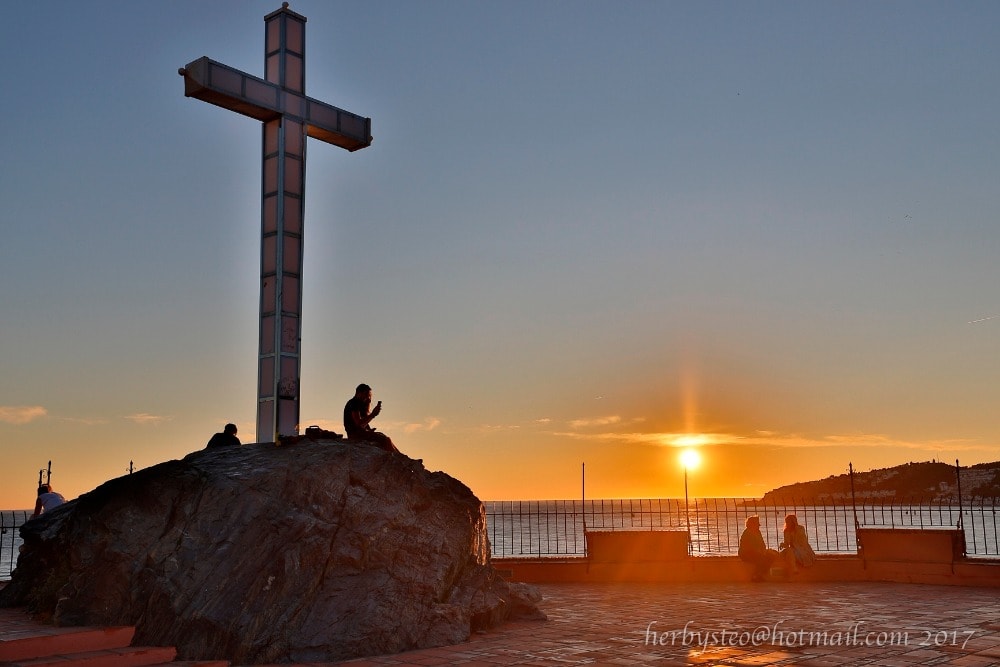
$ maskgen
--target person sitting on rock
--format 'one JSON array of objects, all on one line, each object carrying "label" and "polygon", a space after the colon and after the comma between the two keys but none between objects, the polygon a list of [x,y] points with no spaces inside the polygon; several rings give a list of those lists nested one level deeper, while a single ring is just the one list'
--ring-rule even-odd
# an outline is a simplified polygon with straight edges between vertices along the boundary
[{"label": "person sitting on rock", "polygon": [[65,498],[57,492],[53,491],[50,484],[43,484],[38,487],[38,493],[35,506],[34,511],[30,518],[34,518],[65,503]]},{"label": "person sitting on rock", "polygon": [[231,422],[225,425],[223,432],[214,434],[207,444],[206,448],[212,448],[232,446],[240,446],[241,442],[236,435],[237,431],[237,426]]},{"label": "person sitting on rock", "polygon": [[370,422],[381,413],[382,402],[378,401],[374,409],[370,409],[372,398],[372,390],[369,385],[362,383],[357,386],[355,394],[345,405],[343,414],[345,431],[348,439],[372,443],[388,451],[395,452],[399,451],[387,435],[377,432],[370,426]]},{"label": "person sitting on rock", "polygon": [[754,569],[751,577],[753,581],[763,581],[770,571],[771,566],[779,557],[779,553],[773,549],[768,549],[761,533],[759,516],[751,515],[745,521],[745,529],[740,538],[738,554],[741,560],[753,565]]}]

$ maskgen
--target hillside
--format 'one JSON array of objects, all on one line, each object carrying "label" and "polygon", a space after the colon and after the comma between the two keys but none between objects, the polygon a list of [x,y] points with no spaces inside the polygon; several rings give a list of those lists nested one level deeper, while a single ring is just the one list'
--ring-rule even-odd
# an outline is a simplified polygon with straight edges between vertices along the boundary
[{"label": "hillside", "polygon": [[[854,473],[854,491],[856,499],[875,500],[886,502],[901,501],[955,501],[959,495],[955,466],[942,462],[932,461],[905,464],[889,468]],[[780,487],[766,493],[762,500],[766,502],[783,502],[806,499],[821,501],[842,501],[851,499],[851,483],[849,474],[845,473],[817,481],[802,482]],[[964,500],[973,497],[1000,497],[1000,462],[995,462],[960,468],[961,495]]]}]

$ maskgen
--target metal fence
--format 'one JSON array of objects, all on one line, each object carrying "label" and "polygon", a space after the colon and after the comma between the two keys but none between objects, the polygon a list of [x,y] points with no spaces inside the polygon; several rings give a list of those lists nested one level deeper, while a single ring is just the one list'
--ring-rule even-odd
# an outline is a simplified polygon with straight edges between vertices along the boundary
[{"label": "metal fence", "polygon": [[29,511],[24,510],[16,511],[0,511],[0,581],[9,580],[11,572],[16,564],[18,552],[21,542],[18,529],[29,518]]},{"label": "metal fence", "polygon": [[786,514],[795,514],[800,524],[805,525],[812,546],[819,553],[857,553],[856,527],[957,527],[965,530],[967,555],[981,557],[1000,557],[998,545],[997,503],[995,498],[965,500],[961,505],[923,501],[887,503],[858,502],[820,503],[813,500],[767,503],[752,499],[706,498],[686,502],[682,499],[645,499],[526,501],[490,501],[485,503],[493,556],[499,557],[550,557],[586,555],[585,531],[590,530],[684,530],[690,534],[690,550],[693,555],[735,555],[746,517],[759,515],[763,535],[769,546],[776,547],[782,540],[783,521]]}]

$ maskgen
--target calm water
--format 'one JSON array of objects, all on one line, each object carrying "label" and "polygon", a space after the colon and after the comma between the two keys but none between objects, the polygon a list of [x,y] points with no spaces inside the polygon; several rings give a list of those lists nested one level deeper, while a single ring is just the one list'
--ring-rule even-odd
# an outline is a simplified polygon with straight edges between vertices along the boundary
[{"label": "calm water", "polygon": [[0,514],[0,580],[8,580],[17,558],[18,550],[22,542],[17,529],[26,519],[30,514],[31,510],[19,510],[15,511],[3,510]]}]

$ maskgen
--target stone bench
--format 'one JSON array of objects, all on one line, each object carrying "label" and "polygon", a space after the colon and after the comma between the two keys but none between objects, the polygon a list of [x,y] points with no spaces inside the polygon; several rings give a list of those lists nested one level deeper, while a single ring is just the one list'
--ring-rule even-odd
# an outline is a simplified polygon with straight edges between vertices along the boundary
[{"label": "stone bench", "polygon": [[632,563],[682,561],[689,557],[689,537],[686,530],[588,530],[585,534],[588,558],[591,562],[602,563]]},{"label": "stone bench", "polygon": [[861,528],[856,529],[860,553],[866,561],[878,561],[952,564],[965,556],[965,541],[964,530],[948,527],[908,528]]}]

